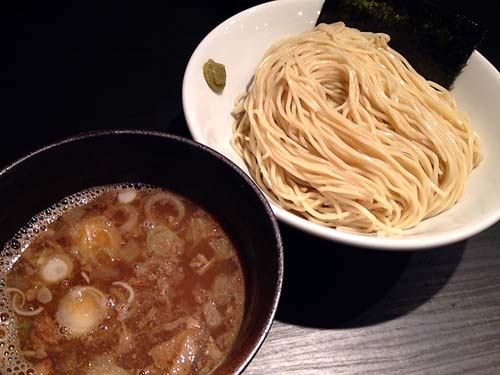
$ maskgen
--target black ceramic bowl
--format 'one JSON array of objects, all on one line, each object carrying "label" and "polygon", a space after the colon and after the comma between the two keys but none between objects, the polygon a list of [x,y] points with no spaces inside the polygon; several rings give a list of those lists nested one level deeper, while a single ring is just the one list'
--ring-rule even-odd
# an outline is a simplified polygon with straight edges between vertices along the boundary
[{"label": "black ceramic bowl", "polygon": [[229,355],[213,374],[241,374],[261,345],[270,328],[276,311],[281,289],[283,274],[283,250],[277,223],[267,202],[253,182],[237,167],[219,154],[200,144],[178,137],[155,132],[122,130],[89,133],[72,137],[42,148],[15,162],[0,172],[0,241],[3,245],[33,216],[67,196],[90,187],[125,182],[141,182],[167,188],[189,198],[203,207],[217,217],[235,241],[242,261],[246,279],[246,309],[240,333]]}]

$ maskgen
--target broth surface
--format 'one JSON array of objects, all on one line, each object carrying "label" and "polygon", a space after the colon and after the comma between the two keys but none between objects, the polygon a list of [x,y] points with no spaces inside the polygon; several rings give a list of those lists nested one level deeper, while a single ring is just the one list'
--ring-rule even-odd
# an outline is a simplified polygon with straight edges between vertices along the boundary
[{"label": "broth surface", "polygon": [[87,191],[67,198],[21,230],[5,248],[5,254],[11,257],[11,265],[6,260],[2,263],[0,293],[0,349],[2,361],[0,368],[2,374],[66,374],[111,375],[208,374],[225,358],[238,334],[244,310],[244,279],[240,262],[233,244],[218,222],[209,214],[194,203],[167,190],[148,187],[116,185]]}]

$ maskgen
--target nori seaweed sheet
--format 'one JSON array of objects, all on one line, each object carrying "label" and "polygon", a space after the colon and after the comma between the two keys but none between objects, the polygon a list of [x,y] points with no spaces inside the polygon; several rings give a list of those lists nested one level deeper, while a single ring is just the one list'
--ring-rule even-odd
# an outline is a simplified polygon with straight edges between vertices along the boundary
[{"label": "nori seaweed sheet", "polygon": [[347,26],[366,31],[388,33],[391,38],[389,45],[404,56],[417,71],[427,79],[438,83],[446,88],[450,88],[471,54],[486,33],[481,26],[463,16],[450,13],[428,2],[415,0],[326,0],[316,24],[343,21]]}]

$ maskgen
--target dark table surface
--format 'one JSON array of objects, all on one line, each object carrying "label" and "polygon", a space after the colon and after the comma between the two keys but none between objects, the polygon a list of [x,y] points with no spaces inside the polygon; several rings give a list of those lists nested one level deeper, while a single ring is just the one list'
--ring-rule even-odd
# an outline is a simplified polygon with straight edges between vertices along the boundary
[{"label": "dark table surface", "polygon": [[[282,225],[286,259],[285,285],[276,321],[265,343],[245,373],[252,374],[457,374],[500,375],[500,223],[470,239],[453,245],[421,252],[385,252],[358,249],[316,239]],[[0,5],[2,52],[0,62],[1,102],[0,168],[29,151],[62,137],[87,130],[109,128],[130,128],[153,129],[189,137],[181,106],[181,88],[184,69],[193,50],[210,30],[231,15],[258,3],[254,1],[200,1],[177,0],[154,3],[140,2],[4,2]],[[494,3],[481,0],[462,4],[452,1],[435,1],[480,23],[489,31],[478,50],[499,69],[500,65],[499,24]]]}]

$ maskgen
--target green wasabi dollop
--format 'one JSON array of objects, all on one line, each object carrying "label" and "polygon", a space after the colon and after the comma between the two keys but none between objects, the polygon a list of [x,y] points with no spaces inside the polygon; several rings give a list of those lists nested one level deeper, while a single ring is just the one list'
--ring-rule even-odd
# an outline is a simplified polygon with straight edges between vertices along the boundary
[{"label": "green wasabi dollop", "polygon": [[225,65],[218,63],[211,59],[209,59],[203,66],[203,74],[206,81],[208,85],[213,91],[217,93],[221,93],[225,87],[226,81],[226,74]]}]

